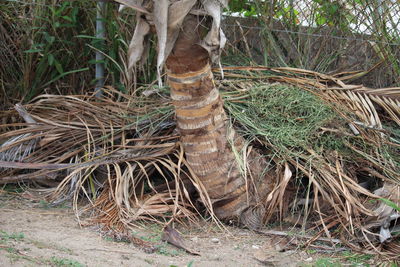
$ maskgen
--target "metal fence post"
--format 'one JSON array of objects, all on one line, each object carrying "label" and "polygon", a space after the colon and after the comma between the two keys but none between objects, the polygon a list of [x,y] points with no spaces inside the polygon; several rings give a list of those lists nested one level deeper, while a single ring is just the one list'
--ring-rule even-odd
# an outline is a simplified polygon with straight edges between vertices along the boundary
[{"label": "metal fence post", "polygon": [[[103,90],[102,89],[104,85],[105,77],[104,55],[100,51],[96,51],[96,57],[95,74],[96,84],[95,93],[96,97],[101,98],[103,94]],[[96,37],[101,45],[99,47],[103,47],[105,36],[105,28],[104,15],[106,10],[106,4],[104,0],[99,0],[97,4],[96,27]]]}]

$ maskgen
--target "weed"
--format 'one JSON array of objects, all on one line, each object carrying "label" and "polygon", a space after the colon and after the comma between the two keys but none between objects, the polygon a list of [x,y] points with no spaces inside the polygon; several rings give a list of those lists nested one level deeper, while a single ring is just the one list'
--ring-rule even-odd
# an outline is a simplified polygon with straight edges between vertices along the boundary
[{"label": "weed", "polygon": [[383,202],[388,206],[399,212],[400,212],[400,207],[395,203],[388,199],[382,198],[378,199]]},{"label": "weed", "polygon": [[313,266],[318,267],[341,267],[342,265],[336,260],[329,258],[321,258],[317,259]]},{"label": "weed", "polygon": [[369,266],[371,265],[366,262],[373,258],[373,255],[365,254],[361,254],[353,253],[346,251],[344,252],[343,253],[344,259],[352,265],[350,266]]},{"label": "weed", "polygon": [[114,242],[114,239],[113,238],[108,236],[104,236],[103,239],[107,241]]},{"label": "weed", "polygon": [[8,247],[4,249],[9,253],[15,253],[18,251],[16,249],[11,247]]},{"label": "weed", "polygon": [[85,266],[77,261],[72,259],[61,258],[55,257],[54,256],[50,258],[49,263],[58,267],[81,267]]},{"label": "weed", "polygon": [[161,235],[158,233],[153,233],[146,236],[142,236],[139,238],[145,241],[152,242],[157,242],[161,240]]},{"label": "weed", "polygon": [[313,254],[317,253],[317,251],[313,249],[309,249],[305,252],[307,252],[307,254]]},{"label": "weed", "polygon": [[169,249],[167,244],[166,243],[162,243],[164,244],[157,245],[157,253],[161,255],[174,257],[180,255],[181,253],[182,252],[174,249]]},{"label": "weed", "polygon": [[47,210],[50,209],[63,209],[70,208],[67,204],[63,203],[58,203],[60,204],[54,205],[54,204],[43,199],[39,201],[38,206],[39,208]]},{"label": "weed", "polygon": [[8,233],[4,231],[0,230],[0,242],[4,242],[3,243],[11,240],[16,241],[20,241],[24,239],[25,237],[26,236],[22,233]]},{"label": "weed", "polygon": [[7,184],[5,185],[1,188],[1,189],[5,191],[5,192],[12,193],[21,193],[25,191],[25,188],[19,185],[11,184]]},{"label": "weed", "polygon": [[40,200],[39,203],[39,207],[42,209],[46,209],[46,210],[51,208],[51,207],[50,203],[45,200]]},{"label": "weed", "polygon": [[38,265],[42,263],[42,262],[37,260],[32,257],[27,256],[18,254],[16,254],[16,251],[10,252],[11,253],[6,256],[10,259],[11,264],[12,263],[14,263],[20,260],[24,260],[38,264]]},{"label": "weed", "polygon": [[146,224],[145,227],[149,230],[149,234],[148,232],[144,237],[143,233],[139,233],[135,231],[132,232],[133,235],[136,236],[145,241],[152,242],[157,242],[161,241],[162,226],[161,226],[158,224]]}]

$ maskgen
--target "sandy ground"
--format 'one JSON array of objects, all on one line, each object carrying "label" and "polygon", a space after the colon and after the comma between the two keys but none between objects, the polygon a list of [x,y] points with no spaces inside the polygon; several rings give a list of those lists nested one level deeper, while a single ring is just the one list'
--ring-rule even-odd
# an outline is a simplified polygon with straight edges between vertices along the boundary
[{"label": "sandy ground", "polygon": [[15,195],[5,194],[0,192],[0,266],[147,266],[289,266],[312,266],[312,257],[305,252],[294,251],[278,252],[272,249],[270,237],[259,235],[246,230],[230,227],[231,236],[213,226],[208,225],[201,229],[187,229],[181,232],[188,246],[199,252],[202,256],[195,256],[173,246],[161,241],[161,226],[151,225],[146,229],[138,229],[133,232],[135,236],[154,242],[159,249],[156,253],[148,254],[130,243],[118,242],[104,236],[93,227],[80,228],[75,216],[71,209],[67,207],[50,208],[46,203],[25,200]]}]

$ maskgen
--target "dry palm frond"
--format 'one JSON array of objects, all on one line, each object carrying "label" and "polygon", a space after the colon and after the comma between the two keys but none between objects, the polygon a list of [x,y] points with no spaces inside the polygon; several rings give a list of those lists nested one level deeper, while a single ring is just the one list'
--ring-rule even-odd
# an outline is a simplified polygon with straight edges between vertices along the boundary
[{"label": "dry palm frond", "polygon": [[[28,134],[24,134],[11,138],[5,142],[0,146],[0,150],[4,150],[8,152],[4,153],[0,153],[0,161],[8,161],[17,162],[21,161],[27,157],[34,149],[36,145],[37,141],[37,139],[35,138],[31,138],[31,134],[27,133]],[[16,144],[20,144],[17,147]],[[10,150],[9,147],[13,147]]]},{"label": "dry palm frond", "polygon": [[[117,204],[129,204],[128,195],[132,193],[131,188],[136,188],[137,184],[151,184],[148,173],[157,170],[161,173],[169,172],[173,169],[168,167],[167,160],[162,157],[169,157],[176,149],[177,136],[172,133],[170,118],[172,113],[168,103],[162,104],[157,99],[157,104],[149,99],[143,100],[137,99],[136,103],[130,103],[128,98],[123,102],[116,102],[112,100],[112,95],[117,93],[110,88],[107,92],[111,97],[99,101],[89,96],[63,96],[43,95],[34,100],[34,104],[26,106],[32,118],[37,122],[35,127],[27,127],[2,134],[0,139],[11,140],[3,144],[1,152],[5,155],[19,148],[28,141],[35,140],[37,144],[22,158],[18,158],[19,163],[13,163],[16,167],[25,168],[22,172],[17,169],[4,169],[0,183],[15,182],[35,182],[41,184],[46,180],[59,181],[57,189],[51,194],[51,198],[59,201],[72,196],[76,201],[79,196],[84,195],[93,202],[99,193],[106,194],[102,187],[108,183],[122,185],[122,190],[116,190],[114,195],[119,198]],[[165,203],[176,204],[175,213],[184,211],[182,216],[189,216],[187,208],[179,202],[181,197],[172,197],[172,193]],[[141,194],[136,197],[138,203],[144,200],[145,195]],[[25,174],[29,168],[40,170]],[[181,189],[175,191],[175,195],[183,193]],[[160,195],[160,200],[165,198],[165,195]],[[123,98],[128,96],[118,94]],[[51,175],[58,172],[58,176]],[[10,161],[9,157],[3,159]]]},{"label": "dry palm frond", "polygon": [[[279,68],[257,67],[227,67],[223,69],[229,77],[242,78],[282,82],[305,88],[314,90],[322,95],[329,94],[329,91],[337,96],[336,102],[344,104],[342,101],[346,99],[350,108],[356,112],[358,116],[369,124],[365,126],[380,127],[380,119],[377,111],[373,103],[383,109],[391,118],[395,122],[399,125],[400,119],[400,88],[394,88],[372,89],[361,86],[347,85],[340,79],[327,75],[311,71],[293,68]],[[239,75],[236,71],[241,71]],[[243,74],[244,70],[248,74]],[[262,71],[267,72],[267,74],[263,73]],[[327,97],[333,97],[332,95]],[[356,107],[353,105],[359,105]]]},{"label": "dry palm frond", "polygon": [[[331,228],[346,233],[342,236],[355,237],[352,241],[364,241],[371,249],[381,239],[382,231],[395,233],[393,229],[386,228],[397,218],[398,211],[377,199],[386,198],[399,205],[398,193],[400,177],[400,168],[398,156],[399,147],[396,141],[397,136],[390,128],[398,126],[400,108],[399,104],[400,88],[370,89],[359,86],[348,86],[339,79],[326,75],[304,70],[289,68],[239,67],[228,67],[224,69],[226,77],[231,77],[236,80],[222,80],[219,86],[228,90],[226,97],[231,115],[242,127],[244,134],[255,137],[262,143],[276,153],[274,157],[281,158],[280,167],[285,161],[290,163],[297,179],[292,179],[292,183],[300,178],[304,182],[296,185],[299,191],[303,190],[306,194],[297,193],[297,199],[292,204],[292,210],[301,208],[304,212],[302,225],[309,225],[313,218],[321,222],[319,235],[324,233],[329,237],[333,235]],[[294,98],[304,105],[300,105],[290,99],[290,94],[286,95],[274,106],[271,95],[265,92],[274,92],[278,95],[287,92],[280,84],[267,86],[263,85],[263,81],[272,81],[294,85],[314,94],[333,110],[331,111],[318,108],[315,101],[310,101],[298,95]],[[283,170],[278,175],[283,178],[276,183],[274,189],[267,199],[269,212],[266,216],[270,218],[278,209],[282,214],[282,203],[279,199],[281,192],[288,186]],[[330,127],[318,127],[318,123],[312,122],[314,128],[303,136],[311,139],[295,139],[306,127],[306,123],[300,124],[299,121],[315,118],[315,114],[307,118],[313,108],[321,111],[316,114],[324,114],[319,122]],[[323,145],[321,137],[333,135],[335,142],[340,143],[332,147],[328,143]],[[328,114],[335,110],[335,118],[340,117],[343,122],[333,121]],[[251,117],[249,112],[253,108],[256,114]],[[386,192],[382,195],[377,192],[382,190]],[[291,94],[298,89],[291,88]],[[368,223],[371,219],[375,224]],[[373,205],[368,201],[375,201]],[[294,102],[294,108],[290,109]],[[286,125],[290,126],[285,130]]]},{"label": "dry palm frond", "polygon": [[[225,100],[225,107],[230,115],[237,132],[247,138],[243,151],[237,151],[237,160],[241,161],[241,172],[251,178],[247,156],[255,148],[263,152],[261,160],[269,163],[265,173],[274,173],[277,178],[267,195],[262,194],[263,188],[257,188],[260,202],[267,206],[265,220],[284,220],[289,213],[296,215],[302,227],[317,230],[317,236],[340,237],[351,245],[364,243],[367,247],[378,250],[379,234],[389,224],[389,234],[394,235],[396,210],[378,199],[387,199],[398,205],[399,163],[396,131],[388,129],[389,124],[396,129],[399,116],[398,99],[399,88],[369,89],[358,86],[347,86],[341,81],[328,75],[288,68],[273,69],[267,68],[225,69],[226,79],[218,82]],[[96,220],[110,227],[123,228],[135,225],[136,220],[149,220],[161,222],[176,220],[181,222],[194,221],[204,207],[213,215],[212,204],[206,189],[187,164],[175,133],[170,103],[159,96],[134,98],[109,89],[104,92],[109,96],[100,101],[88,96],[41,96],[25,107],[36,122],[35,128],[28,124],[14,124],[20,128],[0,135],[0,140],[8,140],[13,137],[29,134],[24,141],[38,139],[35,149],[23,158],[21,164],[60,165],[52,170],[41,168],[31,173],[10,168],[2,171],[0,183],[24,181],[40,183],[50,180],[58,183],[57,190],[50,190],[52,199],[62,200],[86,196],[96,214]],[[117,94],[121,102],[112,101]],[[16,141],[9,149],[21,145]]]},{"label": "dry palm frond", "polygon": [[[50,182],[57,182],[56,188],[46,190],[49,200],[56,204],[69,199],[73,200],[75,209],[78,210],[78,199],[83,197],[89,200],[90,206],[97,214],[96,219],[111,227],[121,228],[132,226],[139,220],[163,221],[170,220],[196,222],[199,204],[193,197],[198,196],[203,203],[200,208],[205,207],[213,217],[210,201],[203,187],[190,170],[185,168],[185,162],[182,149],[177,142],[178,136],[173,131],[172,108],[168,102],[158,98],[138,97],[133,101],[132,97],[120,93],[109,87],[104,93],[109,96],[100,101],[90,96],[66,96],[44,95],[36,98],[32,104],[26,106],[30,116],[35,120],[35,128],[25,124],[13,125],[26,127],[2,134],[0,139],[13,140],[20,136],[26,136],[21,142],[6,142],[7,146],[3,146],[0,153],[8,153],[30,140],[37,141],[30,154],[16,162],[9,158],[0,162],[0,166],[7,167],[1,174],[0,184],[15,182],[25,182],[46,185]],[[113,100],[115,95],[122,101],[118,102]],[[192,194],[197,188],[200,193]],[[27,171],[37,169],[33,172]]]},{"label": "dry palm frond", "polygon": [[[4,142],[0,147],[0,161],[12,161],[17,162],[21,161],[27,157],[34,149],[38,141],[38,137],[32,136],[32,133],[26,133],[19,135],[15,136]],[[19,103],[14,107],[19,114],[25,121],[27,123],[32,124],[36,124],[36,122]]]},{"label": "dry palm frond", "polygon": [[[146,162],[136,162],[134,165],[127,162],[121,166],[127,165],[125,171],[122,171],[119,165],[113,165],[114,171],[114,177],[109,176],[107,184],[94,205],[95,209],[100,215],[95,219],[105,223],[109,228],[120,228],[134,226],[138,220],[148,220],[158,222],[162,221],[167,222],[174,220],[184,223],[187,221],[192,222],[197,222],[197,215],[200,215],[191,201],[191,194],[193,194],[193,190],[185,173],[181,171],[179,165],[170,158],[166,157],[159,157]],[[157,175],[165,182],[157,186],[153,175]],[[167,176],[173,174],[173,184]],[[158,173],[148,173],[152,170]],[[162,171],[165,167],[168,171]],[[182,176],[178,173],[181,172]]]}]

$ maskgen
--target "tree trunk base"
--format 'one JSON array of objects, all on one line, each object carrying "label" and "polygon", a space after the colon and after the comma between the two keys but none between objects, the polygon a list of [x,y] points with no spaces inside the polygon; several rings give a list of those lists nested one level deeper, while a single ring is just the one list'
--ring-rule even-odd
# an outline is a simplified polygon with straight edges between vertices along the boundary
[{"label": "tree trunk base", "polygon": [[187,15],[181,31],[173,49],[166,62],[168,77],[168,82],[171,88],[171,96],[176,113],[177,128],[181,135],[181,141],[183,145],[187,161],[193,171],[203,184],[212,202],[215,215],[220,219],[225,221],[232,220],[237,221],[251,228],[257,228],[262,225],[265,213],[263,202],[272,187],[271,171],[266,174],[262,175],[267,165],[266,161],[254,150],[247,150],[244,139],[236,133],[227,121],[227,117],[223,107],[223,102],[215,85],[209,62],[209,53],[199,45],[203,29],[196,16]]}]

